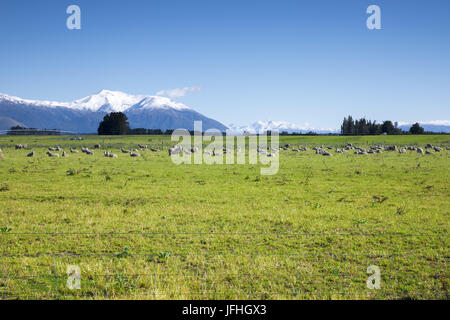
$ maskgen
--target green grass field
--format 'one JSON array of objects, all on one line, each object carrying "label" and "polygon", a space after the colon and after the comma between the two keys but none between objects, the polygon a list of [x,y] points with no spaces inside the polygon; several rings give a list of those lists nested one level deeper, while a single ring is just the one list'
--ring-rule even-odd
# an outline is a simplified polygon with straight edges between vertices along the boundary
[{"label": "green grass field", "polygon": [[[69,137],[16,137],[0,136],[0,146],[3,156],[0,161],[0,297],[7,299],[339,299],[449,299],[450,155],[450,135],[428,136],[368,136],[360,137],[322,136],[280,137],[280,144],[323,145],[343,146],[348,142],[361,146],[369,144],[424,145],[428,143],[445,147],[443,152],[422,156],[413,151],[403,154],[388,151],[382,154],[356,155],[352,152],[325,157],[308,152],[279,151],[280,171],[274,176],[260,176],[260,165],[174,165],[167,153],[171,137],[149,136],[105,137],[85,136],[83,141],[71,141]],[[50,158],[45,155],[48,146],[92,148],[97,142],[103,146],[93,156],[69,153],[70,158]],[[377,265],[381,273],[381,289],[367,289],[367,267]],[[75,264],[81,269],[81,289],[69,289],[67,267]],[[120,152],[120,148],[136,148],[138,143],[160,148],[161,152],[142,151],[142,157],[134,158]],[[103,157],[104,149],[119,154],[117,159]],[[27,143],[27,150],[14,150],[14,144]],[[37,153],[33,159],[25,157],[32,149]]]}]

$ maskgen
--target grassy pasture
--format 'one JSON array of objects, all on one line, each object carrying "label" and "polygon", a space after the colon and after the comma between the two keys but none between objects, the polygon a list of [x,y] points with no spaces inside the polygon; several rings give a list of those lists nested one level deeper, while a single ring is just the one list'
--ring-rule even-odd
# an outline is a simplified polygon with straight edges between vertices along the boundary
[{"label": "grassy pasture", "polygon": [[[0,137],[0,146],[3,156],[0,161],[0,296],[6,299],[131,299],[247,299],[424,299],[449,297],[450,150],[420,157],[416,152],[356,155],[352,152],[325,157],[309,152],[279,151],[280,167],[278,175],[260,176],[260,165],[174,165],[166,153],[171,137],[151,136],[102,137],[86,136],[83,141],[71,141],[69,137]],[[445,147],[450,145],[449,135],[427,136],[370,136],[358,137],[324,136],[280,137],[280,144],[341,146],[349,142],[361,146],[369,144],[424,145],[428,143]],[[70,148],[93,147],[97,142],[103,146],[93,156],[69,153],[70,158],[48,158],[45,153],[50,145]],[[381,272],[381,290],[371,290],[366,287],[367,267],[377,265]],[[67,287],[68,265],[78,265],[81,271],[81,290],[72,290]],[[159,148],[161,152],[142,151],[142,157],[134,158],[120,152],[120,148],[137,147],[138,142]],[[118,159],[104,158],[103,149],[119,154]],[[14,150],[14,144],[27,143],[27,150]],[[32,149],[37,153],[33,159],[25,157]]]}]

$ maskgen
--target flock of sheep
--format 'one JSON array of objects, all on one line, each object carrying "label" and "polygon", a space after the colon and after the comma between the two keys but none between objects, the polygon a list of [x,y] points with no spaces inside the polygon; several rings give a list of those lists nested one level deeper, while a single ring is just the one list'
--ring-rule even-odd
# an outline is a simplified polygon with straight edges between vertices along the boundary
[{"label": "flock of sheep", "polygon": [[[138,144],[138,149],[126,150],[122,148],[121,151],[128,154],[132,157],[138,157],[142,156],[138,152],[139,150],[143,151],[148,149],[156,153],[160,149],[151,148],[149,149],[146,145]],[[57,153],[62,151],[61,157],[67,157],[69,156],[67,152],[58,146],[56,147],[48,147],[48,151],[45,153],[50,157],[60,157],[61,154]],[[87,155],[94,155],[94,150],[90,149],[87,147],[82,147],[81,152]],[[104,156],[111,158],[118,158],[118,155],[108,151],[104,151]],[[16,144],[15,147],[16,150],[21,149],[26,149],[28,146],[25,144]],[[37,154],[33,151],[25,155],[28,157],[33,157]],[[79,153],[79,150],[70,147],[70,153]],[[101,149],[101,144],[95,144],[93,149]],[[0,147],[0,153],[2,153],[2,149]]]},{"label": "flock of sheep", "polygon": [[[430,154],[434,154],[434,152],[440,152],[444,150],[443,148],[429,144],[426,145],[425,149],[415,146],[410,146],[398,147],[395,145],[391,146],[379,145],[371,146],[367,148],[358,147],[350,143],[348,143],[344,148],[338,148],[329,146],[325,149],[324,145],[312,148],[315,152],[317,154],[325,156],[332,156],[333,154],[329,151],[325,150],[335,150],[335,153],[345,153],[351,151],[355,154],[360,155],[375,154],[379,154],[384,152],[382,151],[397,151],[401,154],[405,154],[409,151],[416,151],[419,155]],[[292,147],[292,152],[308,151],[308,147],[302,147],[297,149]],[[290,146],[291,145],[287,144],[282,148],[285,150],[289,150]],[[445,149],[450,151],[450,146]]]},{"label": "flock of sheep", "polygon": [[[431,154],[445,150],[440,147],[428,144],[423,148],[416,146],[408,146],[398,147],[395,145],[376,145],[365,148],[356,146],[350,143],[340,148],[330,146],[326,147],[322,145],[311,148],[316,154],[326,156],[332,156],[332,149],[336,153],[343,153],[352,152],[357,155],[378,154],[388,151],[396,151],[401,154],[405,154],[409,151],[415,151],[420,155]],[[281,150],[291,150],[294,152],[308,151],[310,149],[306,146],[300,147],[294,147],[286,143],[283,147],[275,148],[267,148],[267,150],[260,148],[256,149],[259,154],[271,157]],[[139,151],[150,150],[153,152],[157,152],[161,150],[154,148],[150,148],[146,145],[138,144],[138,148],[129,150],[121,148],[121,153],[128,154],[132,157],[141,157]],[[168,152],[169,156],[181,153],[190,154],[198,152],[198,148],[194,147],[184,148],[179,145],[169,148]],[[56,147],[49,147],[46,153],[49,157],[60,157],[59,151],[62,157],[69,157],[68,153],[58,146]],[[222,152],[215,150],[211,152],[204,150],[204,154],[215,156],[220,156],[234,151],[223,147]],[[95,151],[83,146],[80,151],[88,155],[93,155]],[[118,158],[118,155],[104,150],[104,156],[111,158]],[[25,149],[29,146],[25,144],[16,144],[14,149]],[[27,154],[27,157],[33,157],[37,154],[33,151]],[[79,153],[77,149],[70,148],[70,153]],[[93,149],[101,149],[101,144],[95,144]],[[0,147],[0,157],[2,157],[2,150]],[[450,147],[446,147],[446,150],[450,150]],[[237,152],[242,151],[238,147]]]}]

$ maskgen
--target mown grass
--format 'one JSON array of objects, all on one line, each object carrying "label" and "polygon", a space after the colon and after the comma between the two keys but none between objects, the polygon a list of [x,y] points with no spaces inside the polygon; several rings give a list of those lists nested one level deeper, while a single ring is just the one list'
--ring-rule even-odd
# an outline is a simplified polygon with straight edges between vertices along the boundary
[{"label": "mown grass", "polygon": [[[352,153],[324,157],[308,152],[280,151],[280,171],[274,176],[260,176],[260,165],[174,165],[166,153],[171,137],[149,136],[105,137],[87,136],[84,141],[72,141],[67,137],[4,137],[0,138],[3,157],[0,161],[0,279],[0,295],[6,299],[106,299],[237,299],[241,298],[272,299],[411,299],[448,298],[449,292],[449,151],[423,156],[410,151],[406,155],[396,152],[359,156]],[[372,144],[423,145],[428,143],[450,147],[449,135],[430,136],[316,137],[281,137],[280,144],[323,145],[339,146],[349,142],[360,145]],[[93,147],[98,142],[103,147],[93,155],[71,154],[69,158],[48,158],[45,154],[47,147],[59,145],[67,150],[71,147]],[[370,290],[366,287],[367,269],[372,264],[381,268],[381,290]],[[67,283],[67,265],[78,265],[81,270],[81,290],[69,290]],[[120,152],[120,148],[137,147],[138,142],[159,148],[161,152],[142,151],[142,157],[134,158]],[[103,149],[119,154],[119,159],[104,158]],[[16,143],[28,143],[27,150],[13,150]],[[33,159],[25,156],[31,149],[37,153]]]}]

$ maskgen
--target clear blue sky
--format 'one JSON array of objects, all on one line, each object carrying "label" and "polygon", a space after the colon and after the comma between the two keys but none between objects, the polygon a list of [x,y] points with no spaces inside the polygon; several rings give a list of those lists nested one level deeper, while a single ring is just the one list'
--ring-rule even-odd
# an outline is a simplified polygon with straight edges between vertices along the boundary
[{"label": "clear blue sky", "polygon": [[[70,101],[107,89],[136,94],[154,94],[161,90],[201,85],[202,90],[177,99],[204,114],[225,123],[248,124],[257,120],[283,120],[298,124],[308,123],[314,127],[339,127],[343,117],[350,114],[356,117],[365,116],[369,119],[403,121],[450,120],[450,1],[378,0],[309,1],[261,0],[126,0],[54,0],[0,0],[0,92],[25,98]],[[82,30],[66,29],[66,8],[72,4],[80,5],[82,13]],[[371,4],[380,5],[382,30],[367,30],[366,25],[366,8]]]}]

